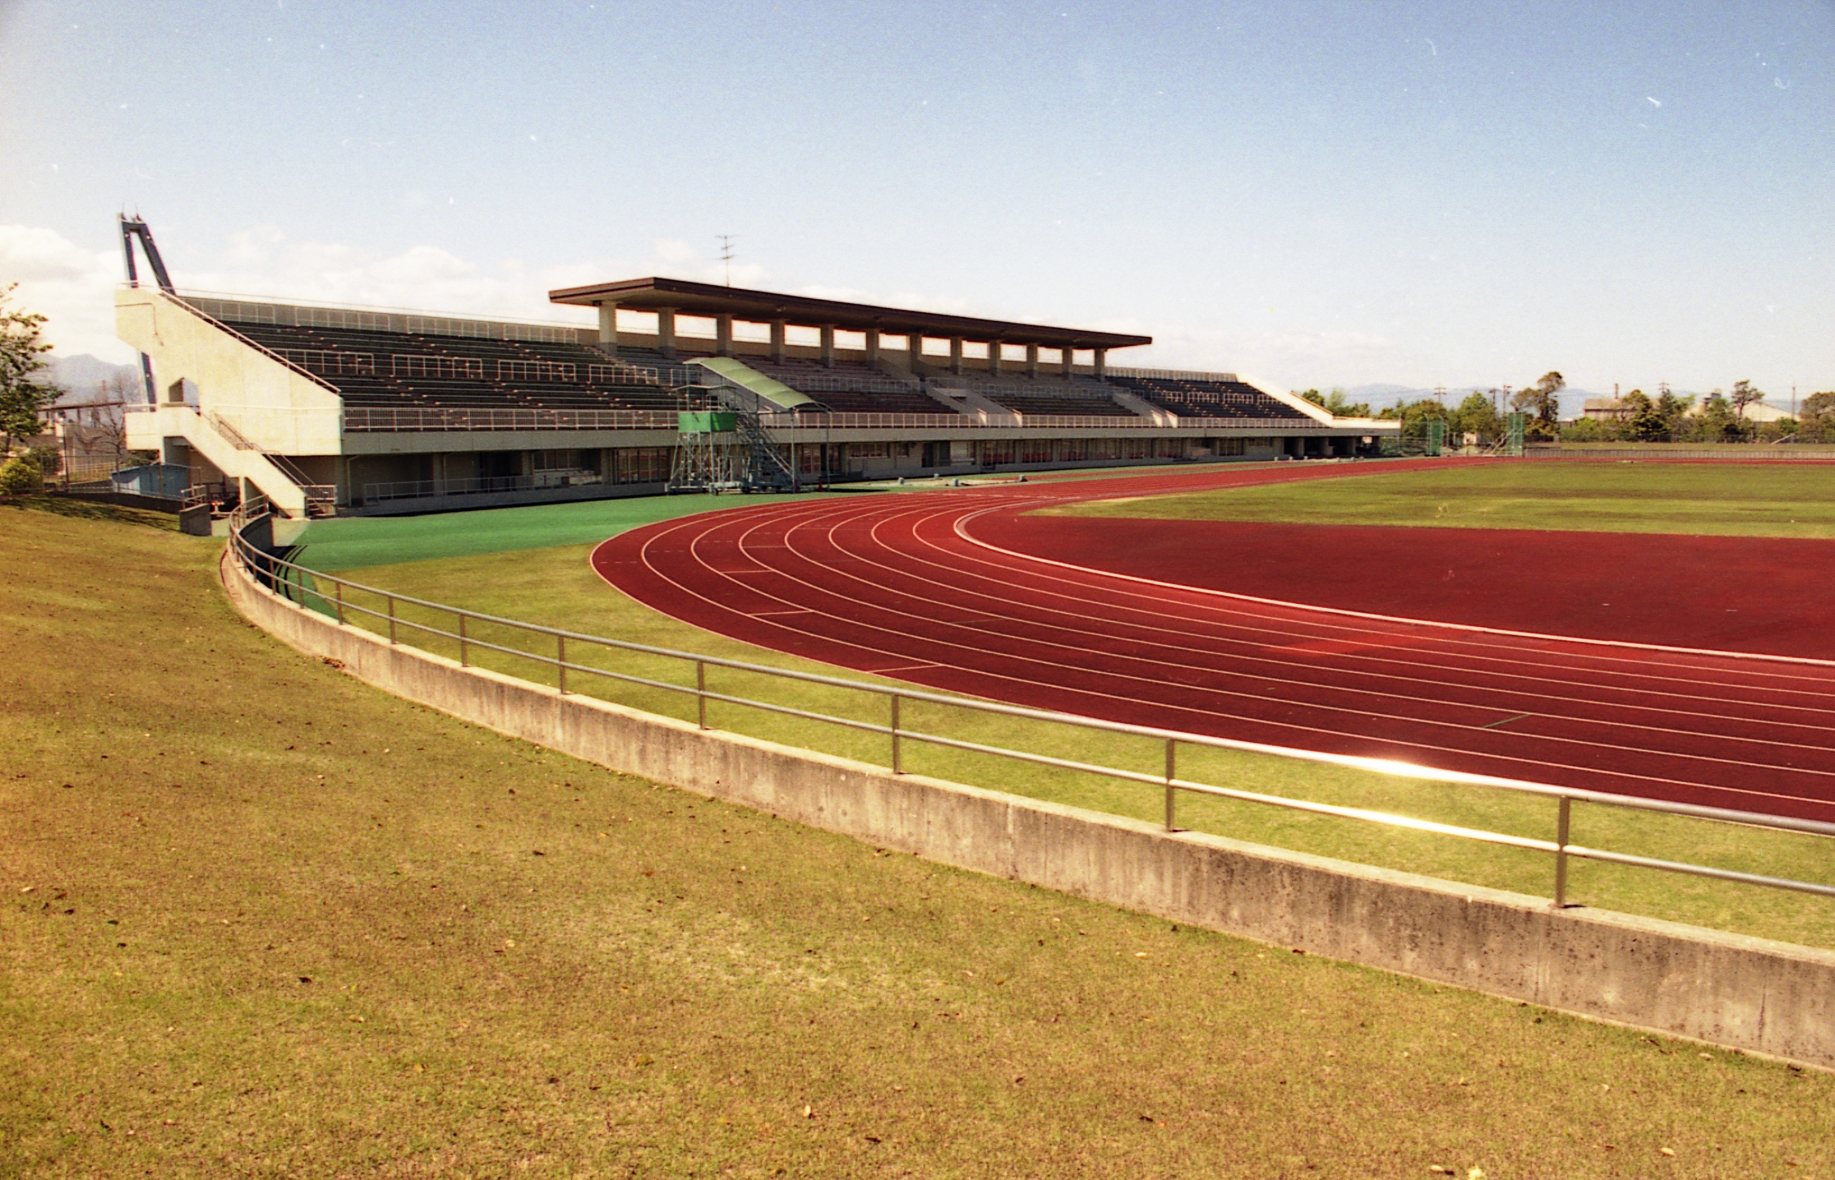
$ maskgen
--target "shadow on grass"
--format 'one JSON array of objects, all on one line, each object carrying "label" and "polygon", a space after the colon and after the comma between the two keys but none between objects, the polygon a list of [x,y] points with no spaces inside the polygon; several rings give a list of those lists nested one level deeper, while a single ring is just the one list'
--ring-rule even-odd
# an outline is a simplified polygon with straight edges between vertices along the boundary
[{"label": "shadow on grass", "polygon": [[177,518],[169,514],[126,507],[80,497],[49,494],[0,496],[0,506],[73,518],[134,524],[171,532],[178,531]]}]

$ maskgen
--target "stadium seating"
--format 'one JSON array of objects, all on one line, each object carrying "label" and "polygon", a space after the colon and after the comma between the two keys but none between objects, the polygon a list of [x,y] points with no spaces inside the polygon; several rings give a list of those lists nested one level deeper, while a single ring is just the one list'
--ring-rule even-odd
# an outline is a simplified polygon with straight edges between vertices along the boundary
[{"label": "stadium seating", "polygon": [[1099,381],[1078,379],[1040,378],[1021,381],[974,380],[970,385],[976,392],[998,404],[1028,417],[1087,417],[1132,418],[1139,417],[1134,411],[1116,402]]},{"label": "stadium seating", "polygon": [[1146,401],[1184,418],[1283,420],[1309,421],[1302,412],[1244,382],[1187,378],[1110,376],[1109,380]]},{"label": "stadium seating", "polygon": [[[471,337],[237,322],[234,331],[320,376],[338,389],[347,407],[382,409],[481,409],[674,410],[684,408],[684,397],[674,390],[634,378],[599,350],[575,343],[501,340]],[[624,349],[617,359],[624,364],[665,368],[670,364],[654,354],[634,356]]]}]

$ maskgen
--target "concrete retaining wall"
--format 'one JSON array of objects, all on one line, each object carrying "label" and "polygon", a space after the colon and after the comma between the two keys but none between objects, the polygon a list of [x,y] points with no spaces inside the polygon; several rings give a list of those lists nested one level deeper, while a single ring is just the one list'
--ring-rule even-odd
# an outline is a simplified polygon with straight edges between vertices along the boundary
[{"label": "concrete retaining wall", "polygon": [[502,732],[599,764],[946,864],[1014,879],[1193,925],[1595,1018],[1835,1069],[1835,953],[1587,909],[1552,910],[1543,900],[1191,833],[1168,834],[1153,824],[916,776],[694,726],[472,668],[334,623],[256,587],[226,559],[223,576],[233,602],[254,622],[301,651],[341,661],[348,671],[379,688]]}]

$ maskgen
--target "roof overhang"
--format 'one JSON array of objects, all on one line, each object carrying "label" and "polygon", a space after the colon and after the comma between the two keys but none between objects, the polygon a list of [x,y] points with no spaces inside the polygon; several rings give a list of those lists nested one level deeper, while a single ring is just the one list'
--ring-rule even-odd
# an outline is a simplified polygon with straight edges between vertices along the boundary
[{"label": "roof overhang", "polygon": [[726,315],[754,323],[781,320],[801,326],[828,326],[851,331],[877,330],[888,335],[919,334],[930,337],[1038,345],[1051,348],[1107,349],[1151,344],[1153,337],[984,319],[799,296],[658,277],[650,277],[550,291],[551,303],[591,307],[609,302],[621,308],[643,311],[670,310],[687,315],[712,317]]}]

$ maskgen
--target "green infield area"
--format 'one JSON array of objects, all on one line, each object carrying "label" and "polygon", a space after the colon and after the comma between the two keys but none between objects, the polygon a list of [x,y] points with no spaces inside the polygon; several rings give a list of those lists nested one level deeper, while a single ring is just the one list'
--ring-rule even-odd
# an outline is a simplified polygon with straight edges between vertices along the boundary
[{"label": "green infield area", "polygon": [[1825,538],[1835,538],[1835,465],[1807,464],[1665,463],[1537,460],[1456,462],[1438,469],[1383,472],[1379,464],[1346,468],[1346,479],[1311,480],[1192,493],[1091,502],[1042,510],[1067,515],[1320,524],[1571,530]]},{"label": "green infield area", "polygon": [[[601,540],[637,526],[697,513],[744,506],[751,501],[740,495],[692,495],[639,497],[396,517],[358,517],[312,521],[301,536],[298,559],[312,568],[328,570],[550,547]],[[815,499],[832,493],[772,496],[774,501]]]},{"label": "green infield area", "polygon": [[120,509],[77,520],[0,505],[0,654],[9,670],[0,723],[0,1174],[39,1177],[112,1175],[687,1176],[1414,1176],[1819,1176],[1835,1169],[1827,1123],[1835,1078],[1286,952],[928,863],[605,771],[405,703],[285,647],[235,616],[214,580],[220,543],[184,537]]}]

